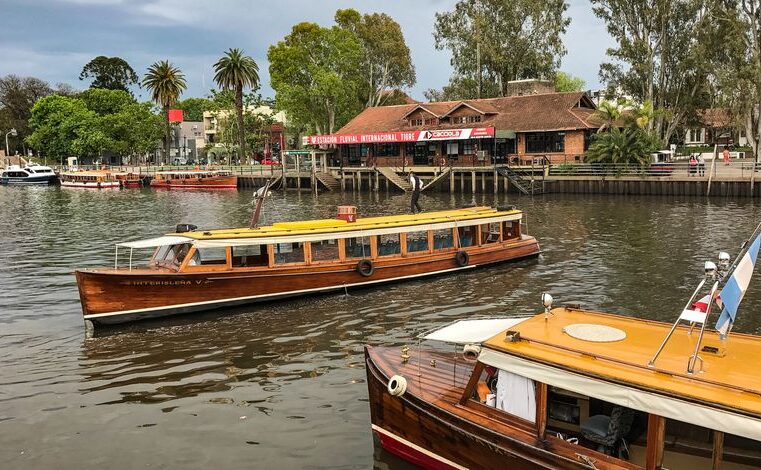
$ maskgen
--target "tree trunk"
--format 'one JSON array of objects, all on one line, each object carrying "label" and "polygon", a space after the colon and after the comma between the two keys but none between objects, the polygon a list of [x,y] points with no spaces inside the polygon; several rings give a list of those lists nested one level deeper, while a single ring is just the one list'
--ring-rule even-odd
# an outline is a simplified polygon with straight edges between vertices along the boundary
[{"label": "tree trunk", "polygon": [[165,131],[164,154],[164,163],[168,163],[170,158],[170,146],[171,132],[171,128],[168,111],[169,111],[169,107],[165,105],[164,109],[165,125]]},{"label": "tree trunk", "polygon": [[238,154],[240,163],[244,162],[245,148],[245,134],[243,114],[243,88],[241,84],[237,84],[235,94],[238,130],[238,140],[239,150]]}]

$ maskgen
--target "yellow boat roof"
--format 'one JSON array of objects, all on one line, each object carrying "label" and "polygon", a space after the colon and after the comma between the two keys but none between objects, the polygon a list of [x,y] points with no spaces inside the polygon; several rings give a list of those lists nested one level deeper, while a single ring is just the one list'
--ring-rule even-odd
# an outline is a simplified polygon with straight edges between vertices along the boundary
[{"label": "yellow boat roof", "polygon": [[197,240],[209,240],[270,237],[310,235],[332,233],[338,233],[423,225],[513,216],[518,218],[522,215],[521,211],[514,209],[501,211],[490,207],[475,207],[459,209],[410,214],[362,218],[357,218],[355,222],[349,222],[338,219],[322,219],[287,222],[278,222],[268,226],[264,226],[253,229],[245,228],[236,228],[178,233],[168,235],[179,235]]},{"label": "yellow boat roof", "polygon": [[[706,329],[699,355],[704,361],[703,373],[686,374],[688,358],[693,354],[699,333],[699,326],[690,335],[685,327],[678,328],[652,368],[647,366],[671,327],[667,324],[621,316],[563,307],[552,310],[553,315],[545,321],[543,313],[519,323],[510,329],[520,333],[521,341],[511,342],[505,341],[505,331],[482,343],[485,348],[603,380],[708,403],[761,416],[761,370],[755,361],[761,356],[761,337],[733,333],[725,344],[721,344],[718,333]],[[617,341],[599,342],[578,339],[565,332],[568,327],[577,324],[601,325],[623,331],[625,338]],[[706,351],[705,346],[717,348],[717,352]]]}]

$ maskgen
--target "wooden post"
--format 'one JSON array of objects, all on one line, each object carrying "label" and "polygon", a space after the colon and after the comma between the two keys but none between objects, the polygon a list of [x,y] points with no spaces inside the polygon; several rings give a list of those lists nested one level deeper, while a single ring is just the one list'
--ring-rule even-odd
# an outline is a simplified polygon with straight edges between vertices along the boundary
[{"label": "wooden post", "polygon": [[341,187],[341,191],[345,193],[346,187],[345,175],[343,169],[340,170],[340,174],[341,180],[340,178]]},{"label": "wooden post", "polygon": [[476,192],[476,173],[475,171],[471,171],[471,191],[474,195]]},{"label": "wooden post", "polygon": [[713,177],[715,173],[716,161],[718,157],[718,144],[715,144],[714,152],[714,156],[712,162],[711,169],[709,173],[709,177],[707,186],[706,195],[706,196],[710,195],[711,186]]},{"label": "wooden post", "polygon": [[712,470],[720,470],[722,466],[723,455],[723,451],[724,433],[720,431],[713,430],[713,463]]},{"label": "wooden post", "polygon": [[537,434],[540,439],[545,439],[547,420],[547,402],[548,388],[547,384],[539,383],[536,390],[536,418]]},{"label": "wooden post", "polygon": [[460,193],[464,194],[465,182],[464,178],[465,172],[466,171],[462,171],[460,174]]},{"label": "wooden post", "polygon": [[449,180],[450,194],[455,192],[455,174],[454,169],[451,169],[450,172],[450,182]]},{"label": "wooden post", "polygon": [[481,177],[482,175],[481,182],[481,192],[484,193],[485,193],[486,187],[486,172],[481,172]]},{"label": "wooden post", "polygon": [[495,196],[497,193],[498,195],[498,187],[499,189],[498,180],[498,174],[496,170],[496,168],[493,172],[493,188]]},{"label": "wooden post", "polygon": [[376,171],[375,174],[375,191],[377,192],[379,191],[380,183],[379,172]]},{"label": "wooden post", "polygon": [[654,414],[649,414],[648,419],[647,439],[646,462],[646,470],[659,470],[662,466],[664,450],[665,424],[665,418]]}]

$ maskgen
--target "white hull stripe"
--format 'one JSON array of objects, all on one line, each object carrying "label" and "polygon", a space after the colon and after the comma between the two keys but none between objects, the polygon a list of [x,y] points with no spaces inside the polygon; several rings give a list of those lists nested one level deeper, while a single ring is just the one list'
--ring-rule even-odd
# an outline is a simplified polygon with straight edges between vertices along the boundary
[{"label": "white hull stripe", "polygon": [[166,306],[122,311],[84,315],[84,319],[89,319],[120,315],[132,314],[156,311],[176,309],[205,305],[224,304],[229,302],[287,296],[297,294],[336,290],[346,287],[346,288],[414,278],[445,273],[455,271],[475,268],[478,265],[470,265],[462,267],[454,268],[411,275],[347,284],[335,285],[331,286],[265,294],[198,302],[181,304],[175,304]]},{"label": "white hull stripe", "polygon": [[457,469],[463,470],[467,470],[467,467],[462,466],[428,450],[402,438],[372,423],[372,428],[374,431],[384,435],[404,445],[417,451],[438,461]]}]

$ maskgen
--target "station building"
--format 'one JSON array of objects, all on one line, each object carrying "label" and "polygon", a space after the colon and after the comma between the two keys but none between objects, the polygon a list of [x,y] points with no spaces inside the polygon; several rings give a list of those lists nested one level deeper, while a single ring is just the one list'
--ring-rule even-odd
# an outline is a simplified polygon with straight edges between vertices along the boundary
[{"label": "station building", "polygon": [[549,92],[529,95],[458,101],[422,103],[367,108],[334,134],[304,137],[304,143],[315,146],[335,146],[337,153],[333,163],[348,166],[474,166],[507,163],[525,164],[533,162],[567,163],[582,162],[592,134],[600,127],[591,117],[597,107],[585,92],[556,93]]}]

